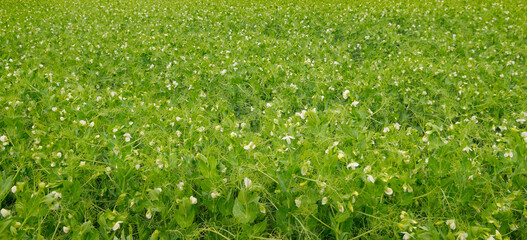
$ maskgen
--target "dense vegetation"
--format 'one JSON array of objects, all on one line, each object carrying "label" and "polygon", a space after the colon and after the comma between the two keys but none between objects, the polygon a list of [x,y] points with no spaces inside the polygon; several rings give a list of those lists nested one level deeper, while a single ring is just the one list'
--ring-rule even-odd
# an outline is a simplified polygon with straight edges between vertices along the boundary
[{"label": "dense vegetation", "polygon": [[126,0],[3,0],[0,6],[0,239],[11,239],[425,239],[521,239],[527,237],[527,97],[527,7],[525,1],[429,1],[326,1]]}]

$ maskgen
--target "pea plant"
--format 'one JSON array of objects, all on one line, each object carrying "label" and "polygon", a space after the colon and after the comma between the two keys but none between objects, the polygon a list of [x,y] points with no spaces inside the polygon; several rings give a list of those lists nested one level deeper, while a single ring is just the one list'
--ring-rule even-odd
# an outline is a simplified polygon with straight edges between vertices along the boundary
[{"label": "pea plant", "polygon": [[260,1],[224,0],[41,0],[2,0],[0,14],[0,239],[453,239],[523,239],[527,234],[527,71],[527,6],[525,1],[433,0],[403,2],[388,0],[345,1],[341,0]]}]

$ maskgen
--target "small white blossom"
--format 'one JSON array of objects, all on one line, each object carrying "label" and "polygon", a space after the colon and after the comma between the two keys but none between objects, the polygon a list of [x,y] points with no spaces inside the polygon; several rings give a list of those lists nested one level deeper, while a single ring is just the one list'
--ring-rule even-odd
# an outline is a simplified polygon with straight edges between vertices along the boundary
[{"label": "small white blossom", "polygon": [[118,231],[116,230],[120,229],[120,224],[124,222],[121,221],[117,221],[112,228],[113,231]]},{"label": "small white blossom", "polygon": [[375,180],[373,176],[371,175],[367,175],[367,180],[372,183],[375,183]]},{"label": "small white blossom", "polygon": [[295,204],[297,208],[300,208],[301,204],[301,200],[299,199],[295,199]]},{"label": "small white blossom", "polygon": [[350,93],[350,91],[349,90],[345,90],[343,93],[343,97],[344,99],[348,99],[348,97]]},{"label": "small white blossom", "polygon": [[55,204],[49,209],[54,210],[58,210],[60,206],[60,203],[57,203]]},{"label": "small white blossom", "polygon": [[146,217],[147,219],[151,219],[152,218],[152,214],[150,210],[149,209],[146,213]]},{"label": "small white blossom", "polygon": [[464,232],[460,232],[456,239],[457,240],[466,240],[468,237],[468,233]]},{"label": "small white blossom", "polygon": [[11,188],[11,191],[14,195],[17,191],[17,186],[16,185]]},{"label": "small white blossom", "polygon": [[7,217],[11,215],[11,211],[10,211],[6,209],[2,208],[0,211],[0,212],[2,216],[3,217]]},{"label": "small white blossom", "polygon": [[384,192],[388,195],[392,195],[393,194],[393,190],[389,187],[385,187],[385,188]]},{"label": "small white blossom", "polygon": [[356,107],[359,103],[359,101],[355,101],[351,103],[352,108],[353,107]]},{"label": "small white blossom", "polygon": [[328,200],[327,197],[323,197],[321,203],[322,205],[326,205]]},{"label": "small white blossom", "polygon": [[251,141],[248,145],[244,146],[245,151],[246,150],[250,150],[255,148],[255,144],[252,142]]},{"label": "small white blossom", "polygon": [[463,148],[463,152],[464,151],[468,153],[472,151],[473,151],[470,147],[466,146],[467,147]]},{"label": "small white blossom", "polygon": [[355,162],[352,162],[347,165],[347,169],[352,168],[352,170],[355,170],[359,165],[359,164]]},{"label": "small white blossom", "polygon": [[411,238],[413,238],[413,237],[410,233],[406,232],[400,232],[404,234],[403,236],[403,240],[407,240]]},{"label": "small white blossom", "polygon": [[184,182],[181,182],[177,184],[179,190],[182,191],[184,186]]},{"label": "small white blossom", "polygon": [[216,198],[221,195],[215,191],[214,190],[211,194],[211,198],[215,199]]},{"label": "small white blossom", "polygon": [[131,138],[132,138],[130,134],[129,133],[126,133],[122,135],[125,137],[125,142],[130,142]]},{"label": "small white blossom", "polygon": [[191,204],[195,205],[196,203],[197,205],[197,200],[194,196],[190,196],[190,198],[189,198],[191,202]]},{"label": "small white blossom", "polygon": [[301,174],[304,176],[307,175],[308,171],[308,167],[306,166],[302,166],[301,170]]},{"label": "small white blossom", "polygon": [[70,231],[70,227],[64,226],[63,227],[64,234],[65,232],[66,234]]},{"label": "small white blossom", "polygon": [[79,123],[81,126],[84,126],[88,123],[84,120],[80,120]]},{"label": "small white blossom", "polygon": [[338,204],[338,208],[339,212],[343,213],[345,209],[344,208],[343,204],[339,203]]},{"label": "small white blossom", "polygon": [[291,139],[296,139],[292,136],[286,136],[281,139],[284,140],[288,143],[286,144],[291,144]]},{"label": "small white blossom", "polygon": [[244,180],[244,184],[245,188],[249,189],[252,185],[252,182],[249,178],[245,177]]},{"label": "small white blossom", "polygon": [[449,219],[451,220],[447,220],[446,223],[453,231],[454,229],[455,231],[456,227],[455,219]]}]

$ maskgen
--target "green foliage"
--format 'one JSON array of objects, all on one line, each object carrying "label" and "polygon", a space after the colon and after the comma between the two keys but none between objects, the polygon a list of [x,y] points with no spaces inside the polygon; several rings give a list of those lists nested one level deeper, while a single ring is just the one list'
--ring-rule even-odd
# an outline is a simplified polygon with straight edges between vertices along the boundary
[{"label": "green foliage", "polygon": [[0,239],[449,239],[523,239],[527,234],[527,125],[527,76],[525,59],[527,50],[527,3],[523,1],[414,1],[403,3],[387,0],[346,1],[340,0],[261,1],[191,0],[126,1],[86,0],[2,0],[0,11]]}]

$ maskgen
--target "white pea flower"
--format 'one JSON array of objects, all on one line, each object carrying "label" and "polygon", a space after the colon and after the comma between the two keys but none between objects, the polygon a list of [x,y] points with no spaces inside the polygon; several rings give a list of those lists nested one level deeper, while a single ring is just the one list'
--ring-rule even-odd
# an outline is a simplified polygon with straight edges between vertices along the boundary
[{"label": "white pea flower", "polygon": [[301,204],[301,200],[299,199],[295,199],[295,206],[296,204],[297,208],[300,208]]},{"label": "white pea flower", "polygon": [[245,188],[249,189],[252,185],[252,182],[249,178],[245,177],[244,180],[244,184]]},{"label": "white pea flower", "polygon": [[181,182],[177,184],[179,190],[182,191],[184,186],[184,182]]},{"label": "white pea flower", "polygon": [[341,159],[345,157],[345,156],[344,152],[340,151],[339,152],[337,157],[339,158],[337,159]]},{"label": "white pea flower", "polygon": [[85,166],[86,162],[85,161],[81,161],[79,165],[81,167]]},{"label": "white pea flower", "polygon": [[149,219],[153,218],[152,217],[152,214],[150,210],[147,210],[146,214],[146,218]]},{"label": "white pea flower", "polygon": [[352,168],[352,170],[354,170],[360,165],[356,162],[352,162],[347,165],[347,169]]},{"label": "white pea flower", "polygon": [[70,227],[64,226],[63,227],[64,234],[65,232],[66,234],[70,231]]},{"label": "white pea flower", "polygon": [[58,210],[60,206],[60,203],[57,203],[55,204],[49,209],[54,210]]},{"label": "white pea flower", "polygon": [[392,195],[393,193],[393,189],[391,189],[391,188],[386,186],[384,192],[388,195]]},{"label": "white pea flower", "polygon": [[398,130],[400,129],[401,125],[399,123],[395,123],[394,126],[395,129]]},{"label": "white pea flower", "polygon": [[16,185],[11,188],[11,191],[14,195],[17,191],[17,186]]},{"label": "white pea flower", "polygon": [[8,141],[8,137],[4,135],[3,135],[1,136],[0,137],[0,142],[5,143]]},{"label": "white pea flower", "polygon": [[345,209],[344,208],[343,204],[339,203],[338,204],[338,208],[339,212],[343,213]]},{"label": "white pea flower", "polygon": [[3,217],[7,217],[11,215],[11,211],[10,211],[6,209],[2,208],[0,211],[0,212],[2,216]]},{"label": "white pea flower", "polygon": [[466,240],[468,237],[468,233],[464,232],[460,232],[456,239],[457,240]]},{"label": "white pea flower", "polygon": [[351,104],[352,107],[357,107],[359,103],[359,101],[353,101]]},{"label": "white pea flower", "polygon": [[302,166],[301,170],[301,174],[304,176],[307,175],[308,171],[308,167],[306,166]]},{"label": "white pea flower", "polygon": [[470,147],[466,146],[467,147],[463,148],[463,152],[464,151],[468,153],[472,151],[473,151]]},{"label": "white pea flower", "polygon": [[323,197],[321,203],[322,205],[326,205],[328,200],[327,197]]},{"label": "white pea flower", "polygon": [[345,90],[343,93],[343,97],[344,99],[348,99],[348,97],[350,93],[350,91],[349,90]]},{"label": "white pea flower", "polygon": [[112,228],[113,231],[118,231],[116,230],[120,229],[120,224],[124,222],[121,221],[117,221]]},{"label": "white pea flower", "polygon": [[228,70],[224,69],[221,71],[220,72],[221,75],[225,75],[227,71]]},{"label": "white pea flower", "polygon": [[197,205],[197,198],[193,197],[195,196],[190,196],[190,198],[189,198],[191,202],[191,204],[195,205],[196,203]]},{"label": "white pea flower", "polygon": [[262,204],[259,205],[260,211],[263,215],[264,214],[266,213],[266,210],[264,205]]},{"label": "white pea flower", "polygon": [[[527,132],[522,132],[521,135],[521,137],[526,138],[527,138]],[[3,137],[4,137],[4,136],[3,135]]]},{"label": "white pea flower", "polygon": [[370,183],[375,183],[375,180],[373,176],[371,175],[367,175],[367,181],[372,182]]},{"label": "white pea flower", "polygon": [[130,134],[129,133],[126,133],[122,135],[125,137],[125,142],[130,142],[131,138],[132,138]]},{"label": "white pea flower", "polygon": [[211,194],[211,198],[215,199],[216,198],[221,195],[215,191],[214,190]]},{"label": "white pea flower", "polygon": [[384,133],[390,132],[390,131],[389,127],[385,127],[383,130]]},{"label": "white pea flower", "polygon": [[88,123],[84,120],[80,120],[79,123],[81,126],[84,126]]},{"label": "white pea flower", "polygon": [[403,236],[403,240],[407,240],[411,238],[413,238],[413,237],[410,233],[406,232],[400,232],[404,234]]},{"label": "white pea flower", "polygon": [[62,194],[58,192],[54,191],[51,192],[51,193],[54,198],[62,198]]},{"label": "white pea flower", "polygon": [[284,140],[288,143],[286,144],[291,144],[291,139],[296,139],[292,136],[286,136],[281,139]]},{"label": "white pea flower", "polygon": [[250,150],[255,148],[255,144],[252,142],[251,141],[248,145],[244,146],[245,151],[246,150]]},{"label": "white pea flower", "polygon": [[450,228],[450,229],[455,230],[456,228],[456,226],[455,219],[449,219],[451,220],[447,220],[446,223]]},{"label": "white pea flower", "polygon": [[508,152],[504,153],[504,157],[507,157],[512,158],[514,154],[513,153],[513,152],[509,150]]}]

